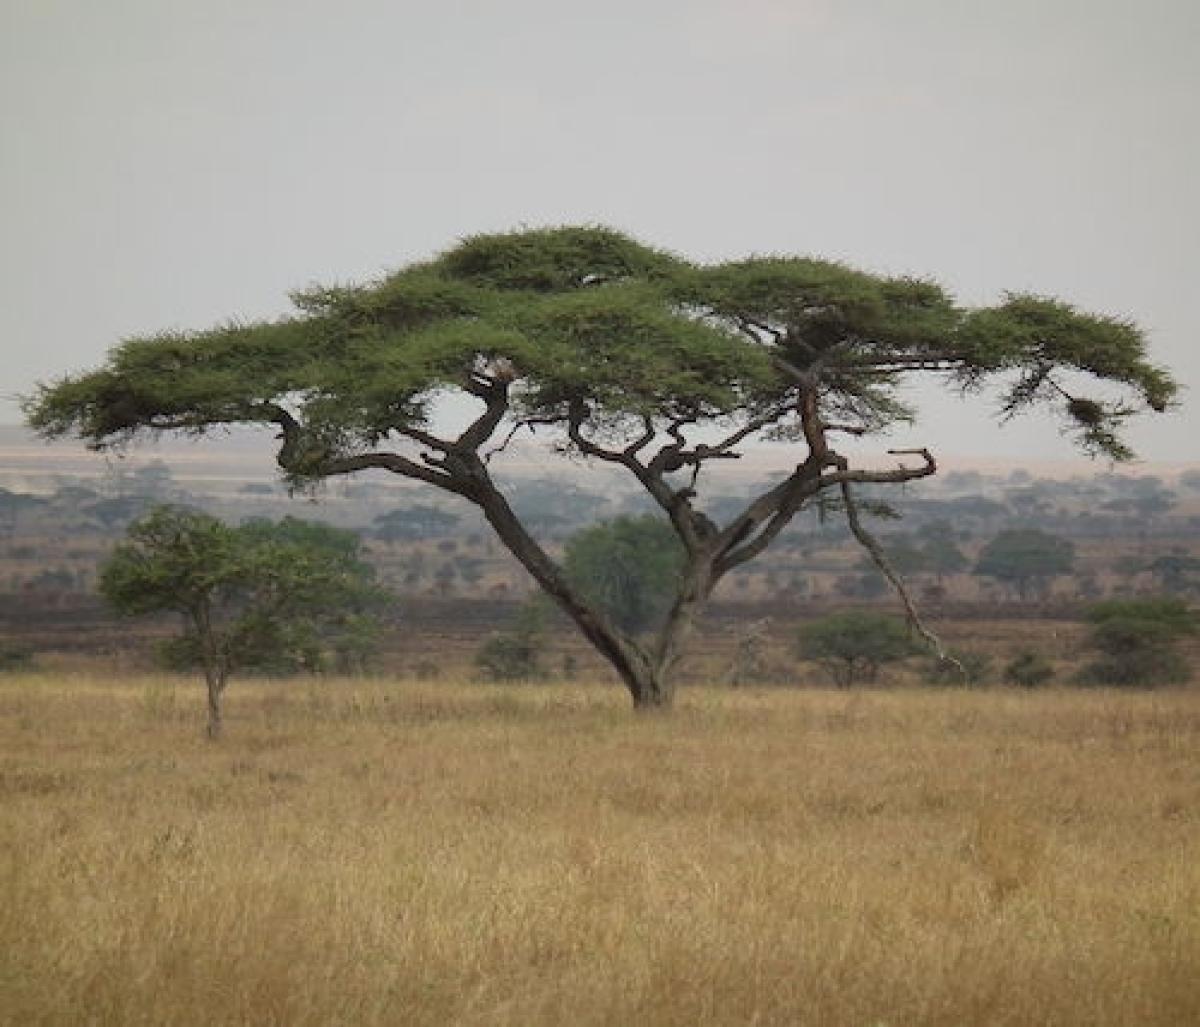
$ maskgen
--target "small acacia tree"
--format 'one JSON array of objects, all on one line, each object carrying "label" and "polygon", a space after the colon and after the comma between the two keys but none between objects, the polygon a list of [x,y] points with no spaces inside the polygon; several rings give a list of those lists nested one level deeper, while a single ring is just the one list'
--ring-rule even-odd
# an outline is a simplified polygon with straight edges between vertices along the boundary
[{"label": "small acacia tree", "polygon": [[867,611],[851,611],[822,618],[804,625],[800,630],[797,642],[797,653],[800,657],[821,663],[828,669],[835,683],[844,688],[859,682],[875,682],[881,667],[911,655],[917,650],[907,624],[900,617]]},{"label": "small acacia tree", "polygon": [[203,668],[207,687],[209,738],[219,738],[222,727],[222,697],[232,672],[254,666],[317,665],[324,641],[347,630],[357,638],[382,595],[372,586],[370,569],[357,559],[357,541],[352,534],[290,518],[278,525],[257,521],[236,528],[202,512],[163,505],[129,527],[128,540],[118,545],[101,569],[100,592],[118,611],[132,615],[171,611],[184,615],[186,629],[175,650]]},{"label": "small acacia tree", "polygon": [[[265,424],[278,432],[278,462],[295,485],[376,468],[414,479],[475,504],[501,540],[617,671],[638,707],[662,707],[673,699],[672,673],[700,610],[722,577],[763,553],[805,506],[827,491],[839,494],[853,518],[853,489],[858,483],[897,484],[933,474],[937,466],[928,448],[905,450],[887,466],[856,466],[836,448],[837,435],[873,436],[911,415],[896,396],[906,378],[931,376],[970,391],[998,378],[1004,416],[1043,403],[1061,406],[1086,449],[1120,458],[1130,455],[1117,435],[1121,420],[1140,404],[1163,411],[1177,392],[1171,376],[1147,361],[1142,333],[1126,321],[1081,313],[1056,300],[1012,294],[994,308],[963,309],[932,281],[878,276],[808,257],[762,257],[702,267],[604,228],[571,227],[473,237],[429,262],[415,264],[370,285],[307,289],[292,296],[298,312],[281,320],[126,340],[101,369],[41,387],[25,404],[31,426],[49,438],[76,432],[100,449],[150,431],[206,432],[229,424]],[[669,613],[653,640],[633,638],[582,595],[518,516],[494,476],[496,453],[521,426],[555,431],[561,449],[621,469],[646,491],[678,537],[686,555]],[[792,471],[721,524],[706,514],[699,492],[705,470],[758,436],[777,441],[793,450]],[[451,430],[433,417],[435,402],[455,392],[473,402],[475,409]],[[1109,386],[1095,399],[1079,394],[1089,380]]]},{"label": "small acacia tree", "polygon": [[1020,601],[1024,602],[1035,596],[1044,594],[1053,578],[1070,572],[1074,566],[1074,546],[1070,541],[1035,529],[1019,529],[1001,532],[986,544],[980,552],[974,571],[977,575],[990,577],[1013,589]]}]

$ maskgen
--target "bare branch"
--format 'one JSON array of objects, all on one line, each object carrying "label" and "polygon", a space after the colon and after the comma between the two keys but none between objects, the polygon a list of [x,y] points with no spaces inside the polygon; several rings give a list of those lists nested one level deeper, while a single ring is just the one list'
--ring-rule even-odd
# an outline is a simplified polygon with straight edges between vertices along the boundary
[{"label": "bare branch", "polygon": [[695,450],[696,455],[702,458],[719,454],[730,455],[728,451],[753,434],[785,417],[794,407],[789,403],[774,407],[769,411],[755,418],[714,446],[698,445]]},{"label": "bare branch", "polygon": [[[683,466],[675,458],[678,445],[664,446],[647,465],[643,463],[636,456],[637,449],[619,451],[609,450],[590,441],[583,434],[582,425],[588,414],[585,403],[579,400],[572,402],[569,410],[568,431],[569,438],[584,454],[626,467],[637,479],[668,516],[688,551],[694,553],[700,550],[703,539],[715,533],[711,522],[692,508],[690,489],[674,490],[665,481],[664,474]],[[681,426],[693,421],[682,417],[665,430],[678,439],[682,439]]]},{"label": "bare branch", "polygon": [[822,476],[822,487],[845,483],[901,483],[933,475],[937,469],[936,462],[927,448],[917,449],[892,449],[887,452],[892,455],[920,455],[924,462],[923,467],[913,468],[901,465],[891,470],[850,470],[844,458],[836,457],[838,470]]},{"label": "bare branch", "polygon": [[459,495],[470,497],[472,484],[461,476],[448,471],[440,471],[428,466],[423,466],[399,454],[374,452],[337,457],[324,461],[320,466],[321,476],[344,475],[367,469],[380,469],[419,480]]},{"label": "bare branch", "polygon": [[939,637],[924,624],[901,577],[891,564],[879,543],[867,530],[862,523],[857,503],[853,496],[849,483],[842,481],[840,488],[850,529],[858,542],[866,549],[872,560],[900,598],[909,624],[926,642],[941,662],[948,663],[955,668],[965,682],[969,678],[966,669],[961,662],[946,651]]},{"label": "bare branch", "polygon": [[719,555],[715,573],[719,577],[763,552],[793,518],[807,500],[822,488],[820,473],[821,463],[811,453],[809,458],[795,470],[789,478],[753,501],[745,510],[718,534],[716,548]]},{"label": "bare branch", "polygon": [[485,397],[486,408],[482,415],[478,418],[462,432],[454,444],[454,449],[475,451],[492,436],[509,410],[508,391],[508,383],[500,382],[490,388]]},{"label": "bare branch", "polygon": [[396,433],[421,444],[429,448],[443,453],[448,452],[451,447],[451,443],[421,429],[409,426],[393,428]]},{"label": "bare branch", "polygon": [[742,317],[735,319],[736,326],[753,341],[761,344],[765,341],[763,336],[770,336],[777,344],[782,343],[786,333],[754,319]]},{"label": "bare branch", "polygon": [[593,442],[583,435],[583,424],[590,412],[583,400],[572,400],[569,406],[567,427],[569,440],[585,455],[609,462],[618,463],[633,469],[633,464],[644,470],[633,454],[608,449]]},{"label": "bare branch", "polygon": [[657,433],[652,420],[649,416],[643,416],[642,420],[643,426],[643,433],[622,451],[625,456],[630,457],[634,456],[652,442]]},{"label": "bare branch", "polygon": [[504,452],[522,428],[529,428],[531,434],[535,433],[537,425],[552,425],[560,422],[562,418],[552,417],[529,417],[518,420],[500,443],[482,456],[485,464],[489,463],[492,457]]},{"label": "bare branch", "polygon": [[666,434],[670,435],[675,441],[676,445],[681,452],[686,445],[686,440],[682,433],[682,428],[696,423],[696,419],[689,417],[674,418],[665,429]]},{"label": "bare branch", "polygon": [[[790,522],[808,499],[827,488],[853,482],[900,483],[927,476],[936,472],[936,463],[927,449],[888,450],[891,455],[920,454],[925,460],[924,466],[918,468],[900,467],[888,471],[850,470],[845,459],[826,447],[824,452],[811,452],[807,461],[787,480],[761,497],[720,533],[720,548],[725,552],[718,564],[718,571],[721,575],[761,554]],[[820,472],[831,464],[838,469],[829,473]]]}]

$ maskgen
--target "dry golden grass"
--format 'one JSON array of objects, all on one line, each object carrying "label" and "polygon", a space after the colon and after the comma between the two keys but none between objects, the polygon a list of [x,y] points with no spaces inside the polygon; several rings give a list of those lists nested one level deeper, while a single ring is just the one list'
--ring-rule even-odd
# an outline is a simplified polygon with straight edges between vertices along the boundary
[{"label": "dry golden grass", "polygon": [[1123,1024],[1200,1024],[1200,694],[1195,693],[688,691],[672,717],[633,718],[616,690],[581,687],[494,688],[464,684],[233,682],[226,740],[214,746],[201,739],[201,691],[195,683],[31,675],[0,680],[0,1019],[9,1024]]}]

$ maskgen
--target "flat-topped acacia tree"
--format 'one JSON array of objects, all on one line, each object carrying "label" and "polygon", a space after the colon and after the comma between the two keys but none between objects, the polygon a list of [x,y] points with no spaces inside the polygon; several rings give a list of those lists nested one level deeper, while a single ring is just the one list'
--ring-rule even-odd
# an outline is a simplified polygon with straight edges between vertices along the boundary
[{"label": "flat-topped acacia tree", "polygon": [[[278,464],[295,485],[377,468],[423,482],[476,504],[503,543],[616,669],[639,709],[670,705],[673,672],[698,612],[726,573],[762,554],[806,504],[832,489],[856,528],[851,488],[860,483],[904,483],[936,472],[928,449],[912,450],[880,467],[854,467],[833,445],[839,432],[870,437],[912,414],[896,397],[904,380],[929,375],[966,391],[997,381],[1004,417],[1041,404],[1059,405],[1086,450],[1119,459],[1130,455],[1117,434],[1122,420],[1140,407],[1165,410],[1177,390],[1170,374],[1147,361],[1142,333],[1126,321],[1083,313],[1052,299],[1012,294],[994,308],[962,309],[932,281],[876,276],[823,260],[763,256],[717,265],[697,265],[602,227],[567,227],[472,237],[440,256],[367,285],[310,288],[293,295],[296,313],[280,320],[132,339],[115,347],[102,369],[41,386],[25,405],[30,424],[46,438],[77,433],[95,448],[119,446],[146,432],[196,433],[232,424],[267,424],[278,428]],[[662,510],[686,551],[676,596],[661,630],[649,641],[627,635],[585,599],[518,518],[492,475],[489,460],[523,425],[557,432],[561,449],[626,470]],[[795,449],[794,470],[723,525],[705,515],[697,494],[706,468],[758,437]],[[475,400],[475,412],[451,433],[437,430],[433,407],[455,392]],[[1101,399],[1078,393],[1088,382],[1102,386]]]}]

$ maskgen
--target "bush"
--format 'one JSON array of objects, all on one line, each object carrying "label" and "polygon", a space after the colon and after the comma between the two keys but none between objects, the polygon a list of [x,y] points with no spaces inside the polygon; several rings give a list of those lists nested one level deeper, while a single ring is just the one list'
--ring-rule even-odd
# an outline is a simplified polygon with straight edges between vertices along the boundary
[{"label": "bush", "polygon": [[536,600],[525,605],[519,613],[515,625],[508,631],[494,634],[482,644],[475,656],[475,665],[482,675],[489,680],[506,682],[543,679],[547,677],[547,671],[542,661],[546,649],[544,636],[545,610],[543,605]]},{"label": "bush", "polygon": [[866,612],[849,612],[825,617],[805,625],[800,629],[796,650],[800,658],[814,660],[826,666],[838,687],[846,687],[862,681],[874,682],[882,665],[902,659],[918,651],[911,638],[905,620],[895,616]]},{"label": "bush", "polygon": [[1027,688],[1039,687],[1049,682],[1055,675],[1055,669],[1052,663],[1042,655],[1029,651],[1024,651],[1006,665],[1004,672],[1005,683]]},{"label": "bush", "polygon": [[948,660],[932,659],[927,666],[924,676],[926,682],[935,685],[961,685],[974,686],[983,684],[990,679],[993,673],[993,660],[988,654],[972,651],[962,651],[949,654],[960,666]]},{"label": "bush", "polygon": [[1171,649],[1150,650],[1104,657],[1096,660],[1081,669],[1076,676],[1077,684],[1122,687],[1151,687],[1158,685],[1186,683],[1191,678],[1191,672],[1187,661],[1178,653]]},{"label": "bush", "polygon": [[1087,613],[1093,625],[1086,645],[1100,654],[1079,672],[1077,678],[1078,683],[1122,687],[1152,687],[1156,685],[1183,683],[1190,679],[1190,667],[1174,646],[1184,636],[1197,633],[1196,617],[1185,602],[1175,597],[1139,600],[1117,600],[1096,604]]},{"label": "bush", "polygon": [[15,643],[7,642],[0,642],[0,673],[15,672],[26,670],[32,668],[34,660],[33,652],[25,647]]}]

